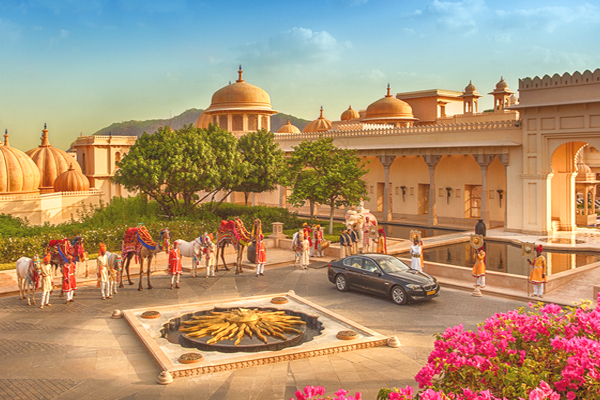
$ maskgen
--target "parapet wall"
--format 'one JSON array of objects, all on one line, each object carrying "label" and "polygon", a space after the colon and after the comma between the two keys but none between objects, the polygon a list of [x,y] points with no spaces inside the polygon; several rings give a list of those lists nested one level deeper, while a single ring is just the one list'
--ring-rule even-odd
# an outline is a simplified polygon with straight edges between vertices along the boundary
[{"label": "parapet wall", "polygon": [[594,83],[600,83],[600,69],[597,69],[593,72],[587,70],[582,73],[575,71],[572,75],[566,72],[561,76],[561,75],[555,73],[551,78],[549,75],[545,75],[541,78],[537,76],[533,78],[528,77],[523,79],[519,79],[519,91],[542,89],[550,87],[581,85],[588,85]]}]

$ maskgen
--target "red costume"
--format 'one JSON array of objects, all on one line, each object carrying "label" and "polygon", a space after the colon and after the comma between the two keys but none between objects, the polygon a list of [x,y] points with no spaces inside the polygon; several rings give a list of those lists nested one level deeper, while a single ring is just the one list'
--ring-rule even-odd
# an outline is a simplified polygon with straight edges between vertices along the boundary
[{"label": "red costume", "polygon": [[303,233],[305,237],[308,237],[309,245],[309,247],[312,247],[312,238],[311,240],[312,234],[312,230],[309,226],[305,224],[303,228]]},{"label": "red costume", "polygon": [[74,274],[75,268],[75,264],[71,262],[72,263],[67,263],[63,265],[63,280],[62,291],[66,293],[71,291],[76,290],[76,283]]},{"label": "red costume", "polygon": [[262,264],[266,263],[266,249],[264,241],[261,240],[256,246],[256,263],[258,264]]},{"label": "red costume", "polygon": [[323,232],[319,229],[317,229],[314,234],[314,249],[320,252],[319,245],[323,240]]},{"label": "red costume", "polygon": [[173,248],[169,253],[169,274],[171,275],[182,274],[182,261],[181,254],[178,248]]}]

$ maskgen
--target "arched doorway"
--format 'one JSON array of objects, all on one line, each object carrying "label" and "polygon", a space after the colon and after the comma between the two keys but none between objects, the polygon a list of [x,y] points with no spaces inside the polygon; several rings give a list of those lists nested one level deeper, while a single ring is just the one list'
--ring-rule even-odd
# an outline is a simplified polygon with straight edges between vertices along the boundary
[{"label": "arched doorway", "polygon": [[551,196],[548,199],[551,204],[550,208],[551,226],[552,230],[568,231],[572,231],[576,230],[576,219],[577,199],[576,190],[577,160],[581,151],[588,143],[581,141],[574,141],[562,144],[552,153],[551,164],[552,171],[550,175]]}]

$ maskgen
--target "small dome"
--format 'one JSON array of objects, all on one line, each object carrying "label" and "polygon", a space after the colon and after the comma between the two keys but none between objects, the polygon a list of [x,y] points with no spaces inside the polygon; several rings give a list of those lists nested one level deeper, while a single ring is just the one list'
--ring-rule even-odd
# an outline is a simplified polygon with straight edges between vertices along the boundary
[{"label": "small dome", "polygon": [[40,173],[38,168],[34,162],[23,152],[8,145],[8,134],[5,130],[4,140],[5,138],[5,144],[0,143],[0,194],[6,195],[11,194],[37,193],[40,182]]},{"label": "small dome", "polygon": [[240,65],[239,75],[239,79],[234,83],[226,86],[220,89],[213,94],[210,107],[212,111],[227,109],[242,109],[249,108],[256,109],[256,108],[269,110],[273,109],[270,102],[270,97],[267,92],[260,88],[245,82],[242,78],[242,71]]},{"label": "small dome", "polygon": [[320,113],[320,117],[312,122],[308,123],[302,131],[303,133],[312,132],[322,132],[330,130],[333,122],[323,117],[323,107],[321,107]]},{"label": "small dome", "polygon": [[399,120],[414,121],[415,119],[410,105],[403,101],[394,97],[390,93],[390,88],[388,84],[387,95],[383,98],[378,100],[368,106],[365,117],[362,121],[389,120]]},{"label": "small dome", "polygon": [[348,110],[344,111],[341,115],[340,119],[342,120],[340,121],[348,121],[360,118],[360,114],[350,106],[349,106]]},{"label": "small dome", "polygon": [[41,145],[34,149],[25,152],[33,161],[39,169],[40,175],[40,190],[44,193],[53,191],[54,181],[59,175],[68,170],[69,166],[73,165],[76,170],[81,173],[81,168],[75,159],[65,151],[55,148],[49,144],[48,135],[48,130],[45,124],[44,128]]},{"label": "small dome", "polygon": [[290,123],[290,120],[288,120],[286,124],[281,127],[277,132],[278,133],[301,133],[301,131],[295,126]]},{"label": "small dome", "polygon": [[68,170],[64,172],[57,177],[54,182],[54,192],[65,192],[88,191],[90,187],[88,178],[80,172],[75,169],[71,163]]},{"label": "small dome", "polygon": [[496,85],[495,88],[496,91],[503,91],[507,89],[508,87],[508,85],[504,80],[502,76],[501,79]]},{"label": "small dome", "polygon": [[200,115],[197,120],[195,125],[197,128],[204,129],[208,128],[209,124],[212,120],[211,116],[204,111]]},{"label": "small dome", "polygon": [[465,88],[463,93],[468,94],[474,93],[478,90],[477,89],[472,83],[472,81],[470,81],[470,82]]}]

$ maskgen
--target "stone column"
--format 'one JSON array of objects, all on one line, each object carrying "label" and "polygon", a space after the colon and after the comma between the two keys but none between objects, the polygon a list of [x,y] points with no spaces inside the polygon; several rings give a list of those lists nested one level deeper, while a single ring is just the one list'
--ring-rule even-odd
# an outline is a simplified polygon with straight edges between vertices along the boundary
[{"label": "stone column", "polygon": [[507,208],[508,202],[508,167],[508,153],[504,153],[502,154],[497,155],[500,161],[503,165],[505,168],[505,180],[506,182],[503,195],[504,199],[504,209],[505,207],[504,216],[504,228],[506,228],[507,222],[507,214],[508,206]]},{"label": "stone column", "polygon": [[486,224],[489,228],[489,217],[488,202],[489,196],[487,184],[487,172],[489,164],[493,161],[495,155],[476,154],[474,157],[481,169],[482,185],[481,213],[480,217]]},{"label": "stone column", "polygon": [[442,156],[440,155],[421,155],[429,168],[430,181],[429,196],[428,224],[431,226],[437,225],[438,221],[437,218],[436,197],[437,198],[435,191],[435,168],[439,162]]},{"label": "stone column", "polygon": [[393,162],[396,156],[378,156],[379,159],[384,168],[384,190],[383,213],[383,221],[391,221],[391,211],[389,201],[389,169]]}]

